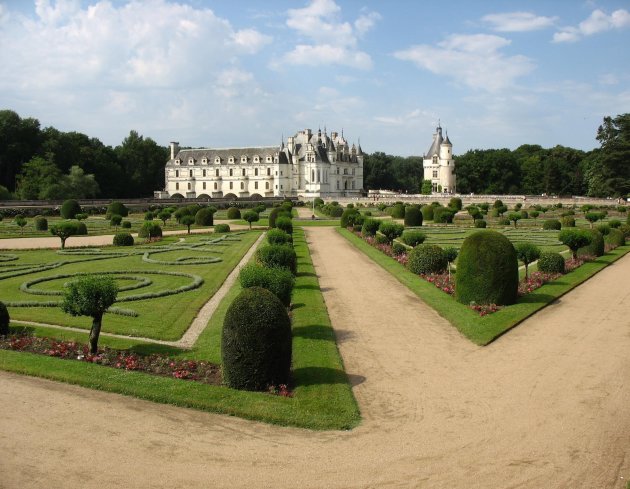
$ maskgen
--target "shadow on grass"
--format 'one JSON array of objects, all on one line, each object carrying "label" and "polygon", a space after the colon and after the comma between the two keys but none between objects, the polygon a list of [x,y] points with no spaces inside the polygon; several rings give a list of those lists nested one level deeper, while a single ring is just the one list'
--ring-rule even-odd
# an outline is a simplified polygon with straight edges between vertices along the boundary
[{"label": "shadow on grass", "polygon": [[294,310],[299,309],[306,306],[305,305],[304,303],[292,303],[291,306],[291,310]]},{"label": "shadow on grass", "polygon": [[298,272],[296,276],[297,277],[317,277],[317,275],[315,273],[311,272]]},{"label": "shadow on grass", "polygon": [[166,345],[156,344],[139,344],[130,348],[129,351],[136,353],[140,355],[147,356],[153,354],[163,355],[168,356],[174,356],[182,353],[184,350]]},{"label": "shadow on grass", "polygon": [[293,375],[294,385],[297,387],[301,386],[322,385],[345,384],[351,383],[352,385],[356,385],[364,381],[365,377],[354,375],[350,378],[343,370],[323,367],[306,367],[293,370]]},{"label": "shadow on grass", "polygon": [[307,339],[322,340],[331,341],[335,342],[335,337],[334,332],[329,326],[321,325],[309,325],[305,326],[301,326],[293,328],[293,336]]},{"label": "shadow on grass", "polygon": [[545,294],[541,293],[532,292],[525,295],[520,298],[519,303],[541,303],[546,304],[556,300],[555,296],[549,294]]}]

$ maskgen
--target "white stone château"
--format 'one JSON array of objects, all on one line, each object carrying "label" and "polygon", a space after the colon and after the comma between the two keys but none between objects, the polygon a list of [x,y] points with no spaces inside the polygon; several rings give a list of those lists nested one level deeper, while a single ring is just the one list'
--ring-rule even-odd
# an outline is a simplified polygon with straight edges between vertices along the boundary
[{"label": "white stone ch\u00e2teau", "polygon": [[433,193],[456,193],[456,185],[455,162],[453,158],[452,146],[447,133],[445,140],[442,136],[442,129],[439,123],[433,136],[433,141],[428,151],[423,157],[424,180],[431,181]]},{"label": "white stone ch\u00e2teau", "polygon": [[308,128],[290,137],[279,146],[231,148],[223,149],[204,148],[194,149],[179,149],[178,143],[172,142],[170,146],[171,154],[165,168],[165,190],[154,192],[157,198],[177,197],[206,199],[211,198],[252,198],[290,196],[310,198],[322,196],[359,196],[363,186],[363,154],[360,144],[350,146],[342,134],[333,131],[329,136],[325,130],[314,133]]}]

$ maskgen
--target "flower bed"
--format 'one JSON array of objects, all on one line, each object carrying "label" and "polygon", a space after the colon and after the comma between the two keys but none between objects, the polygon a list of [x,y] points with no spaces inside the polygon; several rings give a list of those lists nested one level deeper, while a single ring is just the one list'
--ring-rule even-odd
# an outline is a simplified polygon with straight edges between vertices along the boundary
[{"label": "flower bed", "polygon": [[546,283],[559,278],[563,274],[557,273],[558,274],[539,272],[532,272],[528,278],[519,281],[518,290],[518,295],[522,296],[535,290],[539,288]]},{"label": "flower bed", "polygon": [[155,354],[149,355],[139,355],[131,352],[113,349],[105,347],[99,349],[96,355],[90,354],[88,345],[70,341],[63,341],[45,337],[39,337],[23,334],[13,334],[0,338],[0,349],[33,353],[70,360],[76,360],[120,369],[141,371],[150,374],[189,380],[215,385],[221,385],[221,372],[219,366],[208,362],[188,360],[178,360]]}]

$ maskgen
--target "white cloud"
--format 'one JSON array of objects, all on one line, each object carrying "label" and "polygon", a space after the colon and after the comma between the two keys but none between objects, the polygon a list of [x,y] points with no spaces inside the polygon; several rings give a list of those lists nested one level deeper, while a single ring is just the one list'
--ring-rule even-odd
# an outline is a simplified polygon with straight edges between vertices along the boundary
[{"label": "white cloud", "polygon": [[574,42],[579,40],[583,37],[593,35],[598,33],[615,29],[620,29],[630,27],[630,12],[624,9],[619,9],[613,12],[609,15],[599,9],[595,9],[588,18],[581,22],[577,27],[569,26],[563,28],[554,34],[553,39],[554,42]]},{"label": "white cloud", "polygon": [[407,125],[416,121],[421,118],[424,119],[431,119],[435,118],[434,114],[418,109],[416,109],[405,114],[397,116],[377,116],[373,117],[373,120],[381,124],[391,126],[400,126]]},{"label": "white cloud", "polygon": [[615,85],[619,84],[620,80],[619,79],[616,75],[611,73],[606,73],[608,74],[603,74],[599,76],[599,83],[603,85]]},{"label": "white cloud", "polygon": [[232,34],[232,39],[236,45],[246,53],[251,54],[257,53],[263,46],[272,43],[272,37],[263,34],[253,29],[243,29],[245,30],[240,30]]},{"label": "white cloud", "polygon": [[377,12],[367,12],[360,15],[354,23],[341,20],[341,7],[332,0],[312,0],[308,6],[298,9],[288,9],[286,25],[296,31],[301,37],[295,47],[283,57],[281,62],[273,63],[276,67],[284,63],[295,65],[307,65],[311,66],[328,65],[342,65],[362,69],[371,69],[372,61],[368,54],[358,49],[358,40],[370,30],[381,17]]},{"label": "white cloud", "polygon": [[557,17],[538,16],[529,12],[508,12],[510,13],[492,14],[485,15],[482,20],[490,24],[493,30],[501,32],[520,32],[537,30],[546,28],[553,25]]},{"label": "white cloud", "polygon": [[507,56],[502,53],[501,49],[510,44],[509,40],[499,36],[482,34],[474,35],[453,35],[441,42],[437,46],[425,45],[417,45],[394,53],[395,57],[401,60],[410,61],[419,67],[439,75],[450,76],[457,81],[475,89],[495,92],[512,86],[518,78],[531,72],[534,68],[534,64],[531,59],[521,55]]}]

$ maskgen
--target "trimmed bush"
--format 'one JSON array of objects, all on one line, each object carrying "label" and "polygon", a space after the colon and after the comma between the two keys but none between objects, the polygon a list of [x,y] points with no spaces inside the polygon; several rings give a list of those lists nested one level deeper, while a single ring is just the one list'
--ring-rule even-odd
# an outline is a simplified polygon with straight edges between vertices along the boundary
[{"label": "trimmed bush", "polygon": [[110,218],[110,226],[118,227],[121,224],[122,220],[122,216],[116,214],[112,214]]},{"label": "trimmed bush", "polygon": [[495,202],[493,204],[493,208],[495,208],[496,209],[504,206],[503,202],[500,200],[495,200]]},{"label": "trimmed bush", "polygon": [[556,219],[548,219],[543,222],[543,227],[542,225],[543,230],[560,230],[562,226],[560,221]]},{"label": "trimmed bush", "polygon": [[116,246],[133,246],[134,244],[134,240],[133,236],[129,233],[118,233],[114,236],[113,241],[113,245]]},{"label": "trimmed bush", "polygon": [[576,228],[572,229],[567,228],[561,231],[558,236],[558,240],[568,247],[571,251],[574,259],[577,258],[577,253],[579,249],[590,244],[593,238],[590,233],[585,230]]},{"label": "trimmed bush", "polygon": [[537,267],[540,272],[549,273],[565,273],[565,261],[560,253],[552,252],[542,252],[538,260]]},{"label": "trimmed bush", "polygon": [[531,263],[539,259],[541,252],[537,246],[532,243],[527,242],[523,242],[515,245],[517,255],[517,259],[521,261],[525,266],[525,277],[528,278],[528,268]]},{"label": "trimmed bush", "polygon": [[381,220],[369,218],[364,220],[361,230],[362,235],[367,236],[374,236],[378,230],[381,223]]},{"label": "trimmed bush", "polygon": [[416,247],[418,245],[423,243],[426,239],[426,235],[420,231],[414,230],[405,230],[401,236],[400,240],[407,245],[412,247]]},{"label": "trimmed bush", "polygon": [[279,211],[279,207],[274,207],[270,212],[268,218],[268,225],[269,229],[275,228],[276,226],[276,220],[278,216]]},{"label": "trimmed bush", "polygon": [[578,256],[588,256],[588,255],[597,257],[602,256],[605,252],[605,248],[604,237],[598,230],[594,229],[588,230],[583,230],[590,235],[592,240],[590,244],[583,247],[579,248],[577,252]]},{"label": "trimmed bush", "polygon": [[621,225],[622,224],[620,220],[616,219],[611,219],[608,223],[608,224],[610,227],[611,228],[619,228]]},{"label": "trimmed bush", "polygon": [[46,218],[44,217],[36,217],[35,220],[35,229],[39,231],[47,231],[48,229],[48,222]]},{"label": "trimmed bush", "polygon": [[433,221],[437,223],[452,223],[453,221],[454,213],[452,209],[445,207],[436,207],[434,210],[434,214]]},{"label": "trimmed bush", "polygon": [[138,233],[138,237],[148,239],[162,237],[162,230],[160,226],[156,223],[152,221],[146,221],[140,228]]},{"label": "trimmed bush", "polygon": [[422,226],[423,220],[423,215],[420,209],[414,206],[410,206],[405,209],[404,224],[406,226]]},{"label": "trimmed bush", "polygon": [[561,226],[562,228],[571,227],[575,227],[575,220],[573,217],[565,216],[567,217],[563,217],[561,221]]},{"label": "trimmed bush", "polygon": [[398,241],[394,241],[392,245],[392,251],[393,255],[401,255],[408,251],[406,246]]},{"label": "trimmed bush", "polygon": [[276,228],[280,229],[288,234],[292,234],[293,232],[293,228],[292,219],[288,217],[284,216],[281,216],[277,218],[276,223]]},{"label": "trimmed bush", "polygon": [[405,216],[405,208],[404,204],[400,203],[396,203],[390,210],[390,215],[391,215],[393,219],[403,219]]},{"label": "trimmed bush", "polygon": [[282,268],[290,270],[295,275],[297,271],[297,256],[293,247],[286,245],[267,245],[259,248],[256,252],[256,260],[261,265],[270,268]]},{"label": "trimmed bush", "polygon": [[487,224],[487,223],[485,220],[481,219],[474,221],[474,227],[477,228],[486,228]]},{"label": "trimmed bush", "polygon": [[519,213],[520,211],[521,216],[523,219],[527,219],[529,217],[529,213],[528,212],[524,210],[520,210]]},{"label": "trimmed bush", "polygon": [[630,237],[630,225],[626,224],[622,224],[618,229],[621,231],[626,239]]},{"label": "trimmed bush", "polygon": [[144,220],[146,221],[150,221],[154,219],[155,216],[154,216],[153,212],[149,211],[147,211],[144,216]]},{"label": "trimmed bush", "polygon": [[343,211],[340,220],[340,227],[346,228],[353,225],[355,220],[355,216],[360,215],[358,210],[353,208],[348,208]]},{"label": "trimmed bush", "polygon": [[82,222],[78,222],[76,226],[76,234],[79,235],[86,235],[89,233],[88,232],[86,224]]},{"label": "trimmed bush", "polygon": [[390,244],[390,243],[389,239],[385,236],[381,234],[377,234],[374,236],[376,244]]},{"label": "trimmed bush", "polygon": [[461,210],[463,205],[462,202],[461,198],[456,197],[452,197],[449,202],[448,207],[455,210],[455,211],[459,211]]},{"label": "trimmed bush", "polygon": [[250,230],[252,229],[252,225],[254,222],[258,222],[260,218],[258,213],[256,211],[252,210],[248,210],[248,211],[243,212],[242,217],[246,222],[248,222]]},{"label": "trimmed bush", "polygon": [[509,226],[511,223],[510,219],[501,217],[503,218],[501,218],[498,219],[497,224],[503,226]]},{"label": "trimmed bush", "polygon": [[201,208],[196,212],[195,217],[195,224],[201,226],[213,226],[213,217],[214,213],[208,208]]},{"label": "trimmed bush", "polygon": [[254,287],[261,287],[270,291],[288,308],[291,302],[291,295],[295,280],[292,273],[289,270],[280,268],[268,268],[257,264],[251,263],[242,268],[239,274],[239,280],[243,289]]},{"label": "trimmed bush", "polygon": [[126,220],[121,223],[121,227],[125,229],[129,229],[133,226],[131,226],[131,222]]},{"label": "trimmed bush", "polygon": [[433,221],[434,217],[434,207],[430,205],[426,205],[420,208],[423,216],[423,220],[426,221]]},{"label": "trimmed bush", "polygon": [[381,221],[379,228],[379,232],[386,237],[388,243],[390,243],[395,239],[402,235],[404,230],[404,226],[390,220]]},{"label": "trimmed bush", "polygon": [[604,238],[606,244],[608,244],[614,248],[625,245],[625,236],[620,230],[616,228],[612,228],[609,232]]},{"label": "trimmed bush", "polygon": [[446,256],[443,249],[437,245],[425,244],[420,244],[412,249],[408,255],[408,262],[407,267],[412,273],[419,274],[441,273],[446,270],[448,263]]},{"label": "trimmed bush", "polygon": [[7,308],[5,304],[0,300],[0,335],[9,335],[9,330],[10,316]]},{"label": "trimmed bush", "polygon": [[217,233],[226,233],[230,232],[230,226],[227,224],[218,224],[214,226],[214,232]]},{"label": "trimmed bush", "polygon": [[516,303],[519,279],[516,251],[509,239],[500,233],[492,231],[479,231],[468,236],[464,241],[460,250],[456,276],[456,299],[460,302],[467,305],[473,302],[480,304],[510,305]]},{"label": "trimmed bush", "polygon": [[79,213],[75,215],[75,219],[80,220],[86,220],[88,218],[88,214],[86,213]]},{"label": "trimmed bush", "polygon": [[74,219],[77,214],[83,212],[79,204],[76,200],[72,199],[67,199],[69,200],[64,201],[61,207],[60,212],[61,217],[65,219]]},{"label": "trimmed bush", "polygon": [[290,319],[282,302],[270,291],[260,287],[253,287],[243,290],[234,300],[227,310],[223,325],[221,345],[222,366],[224,382],[231,388],[249,390],[266,390],[270,387],[289,383],[292,351],[292,336]]},{"label": "trimmed bush", "polygon": [[293,242],[292,236],[280,229],[275,228],[268,231],[266,236],[268,243],[273,245],[275,244],[279,245],[286,244],[292,244]]},{"label": "trimmed bush", "polygon": [[240,219],[241,217],[241,213],[239,209],[235,207],[229,207],[227,210],[227,218],[230,219]]},{"label": "trimmed bush", "polygon": [[599,224],[596,228],[603,236],[605,236],[610,233],[611,228],[608,224],[602,223],[603,224]]},{"label": "trimmed bush", "polygon": [[115,202],[110,203],[107,209],[106,215],[107,219],[110,219],[112,215],[119,215],[123,217],[128,217],[129,211],[123,203],[117,201],[113,201]]}]

